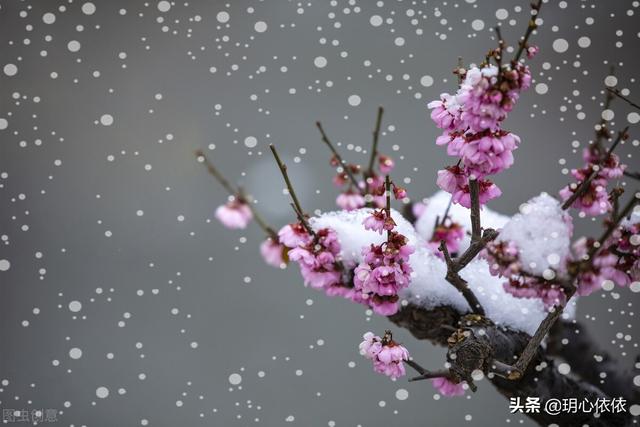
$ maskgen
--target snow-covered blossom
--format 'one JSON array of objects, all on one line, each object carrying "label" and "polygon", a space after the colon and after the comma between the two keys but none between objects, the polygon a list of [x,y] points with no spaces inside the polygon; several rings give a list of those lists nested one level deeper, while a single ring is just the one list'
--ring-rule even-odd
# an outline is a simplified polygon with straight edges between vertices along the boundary
[{"label": "snow-covered blossom", "polygon": [[287,251],[286,247],[270,237],[261,243],[260,247],[260,251],[262,256],[266,263],[274,267],[279,267],[286,263],[285,259],[285,255]]},{"label": "snow-covered blossom", "polygon": [[252,219],[253,215],[249,206],[244,202],[235,198],[234,200],[230,201],[224,205],[219,206],[216,210],[215,215],[218,220],[226,227],[232,229],[244,229]]},{"label": "snow-covered blossom", "polygon": [[365,218],[363,222],[364,228],[368,230],[376,231],[381,234],[385,231],[392,230],[396,225],[393,219],[389,215],[388,217],[385,209],[378,209],[372,211],[371,215]]},{"label": "snow-covered blossom", "polygon": [[433,386],[438,392],[444,396],[450,397],[457,396],[461,396],[465,394],[465,389],[462,383],[455,383],[445,377],[438,377],[430,380]]},{"label": "snow-covered blossom", "polygon": [[278,233],[278,236],[280,243],[289,248],[295,248],[301,245],[306,245],[311,241],[311,237],[308,233],[303,224],[298,222],[296,223],[288,224],[281,228]]},{"label": "snow-covered blossom", "polygon": [[349,191],[339,194],[336,200],[336,203],[339,207],[348,211],[358,209],[365,206],[365,198],[357,191],[349,190]]},{"label": "snow-covered blossom", "polygon": [[405,347],[393,341],[390,330],[386,332],[382,339],[369,331],[363,335],[364,341],[359,345],[360,353],[366,358],[372,360],[374,371],[385,375],[394,380],[402,376],[406,373],[403,361],[409,360],[409,352]]},{"label": "snow-covered blossom", "polygon": [[431,111],[431,117],[438,127],[444,130],[443,134],[436,139],[436,145],[446,145],[448,155],[458,158],[458,164],[439,171],[437,182],[439,187],[453,195],[453,202],[470,208],[469,179],[476,179],[480,185],[480,203],[484,204],[488,201],[501,195],[501,190],[486,177],[499,173],[510,167],[514,163],[513,153],[520,141],[519,137],[501,128],[502,123],[512,109],[521,92],[531,85],[531,75],[528,67],[520,62],[501,69],[488,63],[480,67],[473,66],[464,73],[464,79],[455,95],[441,94],[440,99],[427,104]]},{"label": "snow-covered blossom", "polygon": [[542,300],[545,306],[562,305],[567,301],[560,275],[567,273],[566,263],[570,260],[570,240],[572,232],[571,217],[561,209],[559,202],[545,193],[522,205],[520,212],[504,225],[497,239],[487,244],[481,255],[488,261],[491,274],[505,278],[503,285],[505,291],[519,298],[536,298]]}]

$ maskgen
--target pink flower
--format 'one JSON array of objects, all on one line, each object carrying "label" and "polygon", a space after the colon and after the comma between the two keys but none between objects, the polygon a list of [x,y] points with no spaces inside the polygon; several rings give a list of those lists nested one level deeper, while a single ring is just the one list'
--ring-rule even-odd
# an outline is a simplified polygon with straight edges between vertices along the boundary
[{"label": "pink flower", "polygon": [[529,45],[531,46],[528,46],[526,51],[527,57],[528,59],[532,59],[539,51],[540,50],[538,46],[534,45]]},{"label": "pink flower", "polygon": [[445,377],[440,377],[431,379],[432,384],[437,391],[444,396],[451,397],[456,396],[460,396],[464,395],[465,391],[464,387],[462,383],[455,383],[451,381]]},{"label": "pink flower", "polygon": [[377,296],[374,296],[368,300],[370,306],[375,313],[381,316],[390,316],[396,314],[398,310],[398,306],[397,302],[398,298],[397,296],[387,297],[385,298]]},{"label": "pink flower", "polygon": [[407,197],[407,193],[406,189],[403,188],[395,185],[396,184],[393,184],[393,188],[394,198],[397,200],[401,200],[406,198]]},{"label": "pink flower", "polygon": [[226,227],[232,229],[244,229],[252,219],[253,215],[249,206],[245,203],[237,200],[233,200],[217,208],[215,214],[216,218]]},{"label": "pink flower", "polygon": [[446,93],[443,93],[440,100],[433,101],[428,104],[428,108],[432,109],[431,116],[432,120],[435,122],[437,127],[447,130],[452,130],[458,127],[460,120],[460,106],[458,105],[455,97]]},{"label": "pink flower", "polygon": [[361,355],[368,359],[375,359],[382,349],[381,337],[375,336],[372,332],[368,332],[363,335],[364,341],[360,343],[359,348]]},{"label": "pink flower", "polygon": [[294,248],[302,245],[303,246],[307,244],[311,241],[311,238],[303,225],[299,223],[294,223],[292,224],[288,224],[282,227],[278,233],[279,241],[285,246],[290,248]]},{"label": "pink flower", "polygon": [[260,246],[260,251],[262,256],[266,263],[274,267],[280,267],[286,264],[283,256],[286,252],[286,248],[282,245],[275,241],[271,238],[267,238]]},{"label": "pink flower", "polygon": [[449,166],[444,169],[437,172],[438,177],[436,182],[439,187],[443,190],[449,193],[453,193],[465,185],[467,180],[465,175],[463,169],[458,166]]},{"label": "pink flower", "polygon": [[376,336],[372,333],[368,332],[363,335],[364,341],[360,343],[359,348],[361,354],[366,358],[372,360],[374,371],[388,376],[394,380],[405,375],[405,370],[403,362],[409,360],[410,355],[406,348],[394,341],[390,331],[386,331],[383,338]]},{"label": "pink flower", "polygon": [[[488,180],[479,180],[479,201],[481,205],[485,205],[488,201],[498,197],[502,194],[501,190],[493,183]],[[471,201],[469,185],[467,184],[458,188],[453,194],[453,202],[461,205],[467,208],[471,208]]]},{"label": "pink flower", "polygon": [[376,231],[381,234],[382,234],[384,230],[392,230],[396,225],[391,216],[387,217],[386,210],[382,209],[377,210],[373,210],[370,216],[366,217],[363,221],[364,228],[368,230]]},{"label": "pink flower", "polygon": [[470,134],[466,135],[466,142],[459,151],[461,157],[470,174],[474,174],[478,177],[498,173],[510,167],[514,162],[512,151],[516,149],[517,145],[520,141],[519,137],[509,132],[501,131],[500,132],[475,134]]},{"label": "pink flower", "polygon": [[290,250],[288,254],[290,260],[295,261],[299,265],[305,284],[317,289],[324,288],[342,283],[342,279],[341,268],[337,258],[340,251],[340,247],[337,236],[333,230],[327,228],[316,231],[316,238],[305,245],[298,246]]},{"label": "pink flower", "polygon": [[361,208],[361,207],[365,206],[365,199],[359,192],[351,191],[339,194],[336,200],[336,204],[341,208],[349,211]]},{"label": "pink flower", "polygon": [[396,379],[406,374],[403,361],[409,360],[409,354],[406,348],[391,341],[391,342],[383,346],[381,350],[377,355],[374,361],[374,370],[379,373],[389,376],[392,379]]},{"label": "pink flower", "polygon": [[[571,206],[590,216],[595,216],[604,214],[612,208],[606,186],[607,186],[607,180],[596,178],[591,181],[586,191],[573,202]],[[568,200],[579,187],[579,183],[575,184],[569,185],[561,189],[559,193],[563,201]]]},{"label": "pink flower", "polygon": [[440,257],[444,257],[442,253],[439,249],[440,243],[444,240],[448,250],[452,254],[458,252],[460,243],[464,236],[464,230],[461,225],[448,219],[447,219],[444,224],[440,224],[435,227],[433,234],[428,244],[434,254]]},{"label": "pink flower", "polygon": [[378,158],[378,162],[380,173],[383,175],[388,175],[393,169],[395,165],[394,161],[389,157],[385,155],[379,155]]}]

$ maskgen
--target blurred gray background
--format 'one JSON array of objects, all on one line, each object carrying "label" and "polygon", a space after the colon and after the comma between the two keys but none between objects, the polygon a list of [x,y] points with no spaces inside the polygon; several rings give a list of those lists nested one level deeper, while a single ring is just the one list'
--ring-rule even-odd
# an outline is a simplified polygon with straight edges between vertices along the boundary
[{"label": "blurred gray background", "polygon": [[[313,122],[319,119],[349,161],[365,161],[378,104],[386,107],[380,149],[397,159],[396,176],[418,200],[435,192],[435,171],[453,161],[433,142],[439,133],[428,117],[427,102],[456,86],[451,71],[460,55],[467,62],[479,61],[494,44],[491,28],[499,23],[512,44],[522,33],[528,17],[528,2],[475,0],[419,1],[152,1],[0,0],[0,380],[2,409],[56,409],[59,426],[151,425],[276,426],[458,426],[533,425],[525,418],[508,414],[508,403],[483,381],[478,392],[461,398],[437,399],[430,383],[393,382],[375,373],[356,349],[364,331],[381,332],[391,324],[383,318],[368,318],[363,308],[304,288],[295,265],[282,272],[263,265],[257,248],[264,236],[255,225],[239,233],[223,228],[212,215],[227,196],[196,161],[192,152],[200,147],[227,176],[252,191],[269,222],[278,227],[292,219],[283,186],[266,145],[275,142],[285,158],[306,210],[333,210],[336,191],[332,186],[328,152],[319,139]],[[593,136],[593,125],[599,120],[605,78],[614,64],[618,87],[628,89],[631,97],[640,100],[638,81],[638,1],[551,1],[545,4],[541,16],[544,23],[534,40],[542,51],[531,63],[535,81],[505,125],[523,138],[514,167],[495,179],[505,195],[489,207],[511,215],[520,203],[544,190],[554,194],[567,182],[566,169],[580,165],[580,151]],[[580,300],[578,315],[613,353],[629,365],[638,351],[635,311],[639,296],[624,288]],[[396,336],[425,367],[438,368],[445,352],[396,329]],[[616,101],[611,127],[620,128],[638,119],[629,106]],[[620,149],[625,161],[637,169],[638,128],[631,125],[631,139]],[[580,220],[575,235],[599,233],[599,222]]]}]

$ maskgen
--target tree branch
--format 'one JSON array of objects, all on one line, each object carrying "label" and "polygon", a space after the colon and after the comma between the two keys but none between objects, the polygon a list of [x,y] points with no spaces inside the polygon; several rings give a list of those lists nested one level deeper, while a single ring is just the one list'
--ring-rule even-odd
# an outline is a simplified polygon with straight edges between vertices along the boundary
[{"label": "tree branch", "polygon": [[632,101],[628,98],[622,95],[620,91],[616,88],[607,88],[608,91],[619,98],[624,101],[631,106],[639,110],[640,110],[640,105]]},{"label": "tree branch", "polygon": [[358,182],[349,167],[342,158],[337,150],[328,138],[319,120],[316,124],[321,134],[322,141],[327,145],[351,181],[352,183],[359,192],[364,195],[363,189],[360,187]]}]

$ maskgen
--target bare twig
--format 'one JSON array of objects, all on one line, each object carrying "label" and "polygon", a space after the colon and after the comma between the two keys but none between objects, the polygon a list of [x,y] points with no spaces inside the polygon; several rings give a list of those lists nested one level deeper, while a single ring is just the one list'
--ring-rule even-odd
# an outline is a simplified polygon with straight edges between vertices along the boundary
[{"label": "bare twig", "polygon": [[364,195],[364,192],[362,188],[360,188],[359,184],[349,167],[342,158],[337,150],[328,138],[319,120],[316,124],[321,134],[322,140],[329,148],[334,156],[341,166],[355,187],[360,193]]},{"label": "bare twig", "polygon": [[375,127],[373,133],[373,138],[372,145],[368,167],[366,171],[366,177],[371,177],[373,174],[373,170],[375,159],[377,155],[377,150],[380,130],[382,118],[384,110],[381,105],[378,109]]},{"label": "bare twig", "polygon": [[524,35],[522,39],[519,43],[519,47],[514,56],[512,60],[512,64],[516,64],[519,60],[522,54],[526,48],[528,41],[533,31],[537,28],[536,19],[538,18],[539,14],[542,4],[542,0],[537,0],[536,2],[531,4],[531,8],[532,16],[529,21],[527,28]]},{"label": "bare twig", "polygon": [[640,105],[632,101],[628,98],[622,95],[620,91],[616,88],[607,88],[608,91],[619,98],[624,101],[628,104],[637,109],[640,110]]},{"label": "bare twig", "polygon": [[241,188],[235,189],[229,182],[206,157],[202,150],[197,150],[195,153],[197,158],[201,158],[208,171],[221,185],[229,194],[238,198],[245,200],[248,207],[251,211],[254,219],[261,229],[271,238],[277,242],[277,234],[272,227],[269,226],[253,205],[253,199]]},{"label": "bare twig", "polygon": [[287,172],[287,166],[282,161],[274,145],[270,144],[269,146],[280,170],[292,200],[294,209],[299,219],[305,228],[313,235],[315,234],[305,219],[304,212],[301,206]]}]

